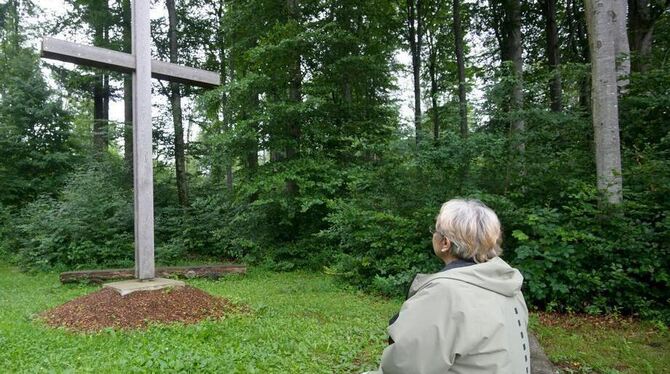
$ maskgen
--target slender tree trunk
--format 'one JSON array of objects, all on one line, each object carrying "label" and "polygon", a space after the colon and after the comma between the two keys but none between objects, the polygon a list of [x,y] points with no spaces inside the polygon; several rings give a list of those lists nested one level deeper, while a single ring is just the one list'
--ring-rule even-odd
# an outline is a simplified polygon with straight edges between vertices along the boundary
[{"label": "slender tree trunk", "polygon": [[545,21],[546,47],[546,54],[549,66],[552,71],[552,77],[549,89],[549,93],[551,105],[552,112],[560,112],[562,109],[562,86],[560,70],[560,51],[558,35],[558,30],[556,20],[556,0],[544,0],[542,6]]},{"label": "slender tree trunk", "polygon": [[608,202],[613,205],[619,205],[622,201],[622,189],[620,143],[618,109],[618,89],[619,74],[616,61],[617,51],[624,49],[616,47],[617,41],[621,39],[618,22],[625,22],[626,13],[620,13],[622,0],[586,0],[586,16],[591,54],[592,78],[592,111],[594,131],[596,170],[598,187],[605,195]]},{"label": "slender tree trunk", "polygon": [[[512,89],[512,108],[516,113],[515,117],[512,122],[513,137],[522,137],[525,130],[525,122],[519,112],[523,109],[523,62],[522,55],[523,51],[521,29],[521,13],[519,0],[507,0],[506,15],[507,13],[506,25],[507,23],[509,56],[513,64],[515,82]],[[516,147],[521,154],[525,151],[525,143],[522,141],[516,141]]]},{"label": "slender tree trunk", "polygon": [[[180,205],[184,207],[189,207],[188,186],[185,159],[185,150],[180,88],[178,83],[170,82],[170,101],[174,127],[175,164],[178,198]],[[178,63],[177,36],[177,21],[175,5],[175,0],[166,0],[169,22],[169,40],[170,62],[174,63]]]},{"label": "slender tree trunk", "polygon": [[[93,124],[93,145],[96,153],[101,154],[107,151],[109,142],[108,125],[109,113],[108,115],[109,95],[109,79],[107,74],[101,72],[96,75],[93,90],[94,113]],[[90,9],[94,32],[94,46],[107,47],[108,41],[108,21],[106,15],[110,14],[106,1],[101,1],[93,5],[93,9]]]},{"label": "slender tree trunk", "polygon": [[630,48],[635,58],[632,67],[633,71],[642,72],[648,70],[649,66],[648,59],[651,53],[652,42],[653,38],[654,21],[649,0],[628,0],[629,12],[630,17],[629,20],[629,32]]},{"label": "slender tree trunk", "polygon": [[460,128],[461,136],[464,138],[468,136],[467,100],[466,93],[465,68],[463,40],[460,11],[460,0],[453,0],[453,29],[455,41],[456,56],[457,60],[459,85],[458,89],[459,101],[459,108]]},{"label": "slender tree trunk", "polygon": [[[254,123],[253,128],[253,133],[254,133],[247,156],[247,166],[249,170],[254,174],[258,167],[258,140],[257,136],[259,127],[258,123]],[[252,114],[250,115],[254,115],[260,105],[259,98],[258,94],[255,92],[251,94],[250,101],[250,107]]]},{"label": "slender tree trunk", "polygon": [[[301,57],[300,53],[296,51],[288,67],[289,71],[289,85],[288,100],[291,105],[298,105],[302,102],[302,84]],[[290,119],[288,129],[289,135],[292,144],[286,148],[286,157],[289,161],[298,157],[301,133],[300,119],[293,115]],[[287,0],[287,7],[289,19],[299,23],[300,11],[298,4],[298,0]],[[295,180],[289,179],[286,183],[286,191],[289,196],[295,196],[298,191],[298,186]]]},{"label": "slender tree trunk", "polygon": [[9,8],[11,12],[11,16],[10,14],[14,34],[13,37],[13,45],[17,50],[20,46],[19,27],[20,23],[19,12],[18,6],[19,8],[18,0],[11,0],[9,3]]},{"label": "slender tree trunk", "polygon": [[105,114],[104,105],[104,74],[100,74],[95,77],[93,92],[93,118],[94,116],[93,125],[93,142],[95,153],[104,153],[107,149],[108,145],[107,140],[107,120],[104,115]]},{"label": "slender tree trunk", "polygon": [[422,121],[421,98],[420,76],[421,68],[421,52],[423,32],[422,7],[421,0],[407,0],[407,32],[412,60],[413,81],[414,91],[414,114],[415,134],[416,144],[420,142],[421,125]]},{"label": "slender tree trunk", "polygon": [[[124,74],[123,82],[124,118],[123,138],[124,140],[124,162],[129,174],[127,175],[132,182],[133,168],[133,130],[132,126],[133,118],[133,111],[132,100],[133,96],[132,89],[132,74]],[[131,36],[131,19],[130,0],[122,0],[121,6],[122,8],[122,31],[123,51],[127,53],[132,53]]]},{"label": "slender tree trunk", "polygon": [[610,16],[615,27],[614,32],[614,41],[617,77],[617,86],[620,93],[626,93],[629,82],[629,77],[631,69],[630,52],[627,30],[627,26],[628,10],[626,0],[614,0],[611,2],[612,10]]},{"label": "slender tree trunk", "polygon": [[[233,192],[234,182],[233,162],[232,156],[225,158],[226,166],[225,164],[226,174],[226,188],[231,193]],[[229,82],[233,82],[235,79],[236,69],[235,71],[234,60],[231,55],[231,57],[227,59],[227,63],[222,64],[221,72],[223,73],[222,79],[227,78]],[[233,122],[232,111],[228,110],[223,112],[223,119],[224,131],[231,131],[231,127]],[[222,97],[222,103],[225,109],[228,107],[229,97],[225,92]],[[222,61],[226,61],[224,49],[221,49],[221,55]],[[222,152],[226,152],[226,150],[222,150]],[[230,151],[226,153],[230,155]]]},{"label": "slender tree trunk", "polygon": [[[223,24],[224,14],[224,6],[225,1],[219,1],[216,11],[218,22],[218,28],[216,31],[216,40],[218,51],[218,55],[220,63],[219,69],[222,85],[232,81],[234,72],[232,57],[227,56],[226,49],[223,38],[224,29],[225,25]],[[223,92],[221,98],[221,107],[222,125],[219,131],[222,133],[230,130],[230,124],[232,123],[231,112],[228,107],[228,94]],[[228,157],[224,158],[225,166],[225,182],[228,192],[233,192],[234,184],[233,160]],[[212,178],[218,182],[221,177],[221,165],[212,165],[213,169]],[[222,153],[226,153],[225,150],[217,150]],[[245,110],[243,105],[242,111]],[[244,118],[244,114],[240,117]]]},{"label": "slender tree trunk", "polygon": [[433,43],[429,41],[430,50],[429,53],[429,63],[430,87],[430,93],[432,105],[433,123],[433,136],[435,142],[439,139],[440,125],[438,100],[438,89],[436,65],[437,63],[437,51]]},{"label": "slender tree trunk", "polygon": [[[588,39],[586,36],[587,32],[585,29],[585,13],[579,4],[583,4],[582,0],[568,0],[566,6],[566,10],[568,17],[570,50],[571,48],[573,60],[585,64],[590,63],[589,44]],[[590,74],[585,74],[579,80],[579,97],[578,102],[579,106],[585,113],[590,113]]]},{"label": "slender tree trunk", "polygon": [[651,55],[654,29],[656,22],[670,6],[670,0],[628,0],[629,28],[629,33],[630,49],[633,53],[635,58],[633,61],[632,70],[638,72],[644,72],[648,70],[650,66],[649,59]]}]

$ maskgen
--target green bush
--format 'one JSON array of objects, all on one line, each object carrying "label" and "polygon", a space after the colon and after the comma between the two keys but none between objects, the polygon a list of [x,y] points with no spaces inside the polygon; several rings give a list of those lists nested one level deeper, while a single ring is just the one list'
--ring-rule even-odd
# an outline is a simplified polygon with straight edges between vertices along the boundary
[{"label": "green bush", "polygon": [[92,266],[107,266],[130,265],[134,254],[133,243],[133,213],[130,193],[121,187],[119,176],[124,175],[120,169],[109,163],[95,162],[87,165],[71,175],[65,188],[57,198],[43,197],[29,204],[17,215],[11,232],[5,243],[18,251],[18,261],[24,268],[37,269],[47,269],[55,267],[71,269]]},{"label": "green bush", "polygon": [[[409,282],[417,272],[433,272],[441,266],[432,254],[428,227],[432,224],[441,204],[446,200],[460,196],[480,199],[496,211],[503,225],[503,258],[521,271],[525,277],[524,292],[530,305],[535,308],[594,313],[623,313],[669,321],[670,265],[667,195],[670,170],[659,149],[650,147],[636,151],[642,161],[626,166],[626,203],[619,209],[610,211],[602,206],[594,183],[584,181],[583,170],[574,170],[572,174],[557,161],[555,169],[526,169],[526,178],[542,181],[546,186],[535,182],[523,188],[510,184],[510,192],[490,185],[496,182],[505,183],[504,165],[488,160],[505,151],[497,137],[476,135],[478,147],[471,147],[472,155],[483,149],[471,162],[468,176],[462,175],[458,167],[465,155],[458,152],[468,141],[446,137],[440,143],[411,156],[385,155],[386,159],[371,167],[353,170],[348,173],[346,196],[330,203],[329,227],[320,234],[336,251],[328,271],[361,288],[390,295],[403,295]],[[565,159],[570,150],[556,154],[557,160]],[[502,168],[496,171],[489,168],[496,163]]]},{"label": "green bush", "polygon": [[526,220],[512,231],[513,263],[524,273],[527,299],[536,307],[569,311],[596,313],[608,313],[617,312],[670,321],[667,308],[670,297],[670,251],[665,243],[668,230],[667,216],[660,215],[651,220],[640,220],[639,213],[653,211],[654,207],[633,202],[627,203],[622,210],[605,216],[598,207],[597,190],[583,185],[581,189],[571,194],[573,200],[571,204],[560,209],[538,208],[526,210]]},{"label": "green bush", "polygon": [[334,263],[327,270],[338,275],[344,280],[355,285],[385,294],[402,294],[417,272],[438,269],[439,263],[432,253],[429,230],[430,216],[417,219],[405,218],[389,212],[383,212],[361,209],[353,204],[340,201],[334,204],[334,212],[328,217],[331,227],[322,233],[323,238],[332,242],[338,250],[334,256]]}]

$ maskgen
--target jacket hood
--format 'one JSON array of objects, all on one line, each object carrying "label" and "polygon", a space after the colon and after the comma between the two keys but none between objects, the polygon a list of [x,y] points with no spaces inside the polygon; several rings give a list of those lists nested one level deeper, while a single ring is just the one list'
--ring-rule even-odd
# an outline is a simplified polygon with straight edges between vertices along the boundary
[{"label": "jacket hood", "polygon": [[523,277],[517,269],[513,268],[500,258],[496,257],[486,262],[464,267],[455,268],[427,276],[417,276],[410,289],[410,294],[413,294],[427,284],[436,279],[452,279],[468,283],[491,291],[509,297],[516,295],[520,291],[523,281]]}]

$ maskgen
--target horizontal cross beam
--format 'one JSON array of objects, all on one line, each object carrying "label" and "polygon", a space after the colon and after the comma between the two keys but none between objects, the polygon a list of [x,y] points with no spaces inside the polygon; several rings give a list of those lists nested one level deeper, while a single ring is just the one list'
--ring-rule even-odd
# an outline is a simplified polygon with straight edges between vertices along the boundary
[{"label": "horizontal cross beam", "polygon": [[[88,66],[109,69],[125,73],[132,73],[135,68],[135,57],[131,54],[121,52],[98,47],[89,46],[47,37],[42,40],[41,53],[42,57]],[[159,79],[210,88],[220,85],[220,77],[217,73],[156,60],[151,60],[151,67],[152,77]]]}]

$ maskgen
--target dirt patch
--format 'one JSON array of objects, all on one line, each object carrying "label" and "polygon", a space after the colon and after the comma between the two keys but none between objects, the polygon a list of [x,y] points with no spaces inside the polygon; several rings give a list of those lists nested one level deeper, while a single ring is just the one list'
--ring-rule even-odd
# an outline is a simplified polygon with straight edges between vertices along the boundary
[{"label": "dirt patch", "polygon": [[635,322],[635,318],[616,315],[597,315],[575,314],[567,314],[544,312],[539,312],[537,315],[542,325],[562,328],[568,330],[583,328],[623,329],[628,328]]},{"label": "dirt patch", "polygon": [[85,332],[93,332],[108,328],[131,329],[144,328],[153,323],[180,323],[191,324],[210,318],[220,318],[225,315],[248,312],[248,308],[236,305],[225,299],[216,297],[196,288],[187,286],[178,288],[153,291],[138,291],[122,297],[116,290],[105,288],[90,294],[82,296],[41,314],[40,317],[49,325],[55,327],[64,327],[69,330]]}]

